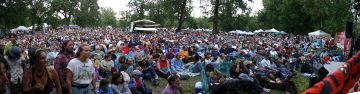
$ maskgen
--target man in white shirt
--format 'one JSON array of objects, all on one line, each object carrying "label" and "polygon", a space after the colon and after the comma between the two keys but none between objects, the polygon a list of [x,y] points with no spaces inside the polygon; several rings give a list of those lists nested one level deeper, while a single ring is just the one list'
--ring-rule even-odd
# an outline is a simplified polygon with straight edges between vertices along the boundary
[{"label": "man in white shirt", "polygon": [[263,60],[260,62],[259,63],[259,68],[271,68],[271,64],[268,56],[265,56]]}]

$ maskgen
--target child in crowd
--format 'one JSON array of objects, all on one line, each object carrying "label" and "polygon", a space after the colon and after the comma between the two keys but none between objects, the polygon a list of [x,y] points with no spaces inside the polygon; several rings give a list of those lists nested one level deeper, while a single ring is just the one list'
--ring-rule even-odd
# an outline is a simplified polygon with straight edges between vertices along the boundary
[{"label": "child in crowd", "polygon": [[103,79],[100,81],[100,85],[97,89],[97,93],[100,94],[114,94],[112,90],[109,86],[109,82],[108,79]]}]

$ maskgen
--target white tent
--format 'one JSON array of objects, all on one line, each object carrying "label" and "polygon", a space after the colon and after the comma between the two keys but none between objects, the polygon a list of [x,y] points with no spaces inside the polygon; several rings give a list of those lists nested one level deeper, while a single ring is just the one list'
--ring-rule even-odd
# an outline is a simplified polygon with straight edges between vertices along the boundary
[{"label": "white tent", "polygon": [[284,31],[280,31],[281,34],[288,34]]},{"label": "white tent", "polygon": [[112,26],[108,25],[107,27],[106,25],[106,29],[112,29]]},{"label": "white tent", "polygon": [[254,35],[256,33],[250,32],[246,32],[246,35]]},{"label": "white tent", "polygon": [[240,34],[246,34],[246,31],[236,30],[235,33]]},{"label": "white tent", "polygon": [[260,29],[259,30],[255,30],[254,33],[257,33],[264,32],[264,30]]},{"label": "white tent", "polygon": [[319,30],[312,32],[308,33],[309,36],[314,37],[331,37],[331,35],[320,30]]},{"label": "white tent", "polygon": [[275,33],[279,33],[281,32],[273,28],[269,30],[264,31],[266,32]]},{"label": "white tent", "polygon": [[28,31],[29,29],[24,26],[20,26],[15,29],[17,31]]}]

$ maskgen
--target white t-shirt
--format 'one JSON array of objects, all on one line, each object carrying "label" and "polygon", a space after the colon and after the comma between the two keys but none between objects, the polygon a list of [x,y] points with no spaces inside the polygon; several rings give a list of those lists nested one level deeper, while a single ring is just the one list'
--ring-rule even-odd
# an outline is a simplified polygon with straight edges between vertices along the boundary
[{"label": "white t-shirt", "polygon": [[271,64],[269,60],[263,59],[260,63],[259,61],[259,66],[260,68],[267,67],[271,67]]},{"label": "white t-shirt", "polygon": [[91,60],[88,59],[86,62],[81,62],[79,59],[75,58],[71,60],[70,61],[67,67],[67,69],[69,69],[73,74],[73,80],[72,82],[79,84],[90,84],[93,79],[93,78],[95,75],[95,69]]}]

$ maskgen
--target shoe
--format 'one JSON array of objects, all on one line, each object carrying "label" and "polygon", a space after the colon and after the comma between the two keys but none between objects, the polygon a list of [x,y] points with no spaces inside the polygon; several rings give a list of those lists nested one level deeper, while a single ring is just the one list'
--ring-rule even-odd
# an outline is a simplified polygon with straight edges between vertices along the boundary
[{"label": "shoe", "polygon": [[155,78],[155,80],[158,80],[158,75],[156,75]]},{"label": "shoe", "polygon": [[272,90],[271,89],[263,88],[263,92],[264,91],[268,93]]}]

